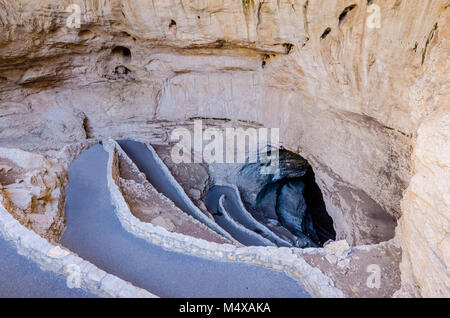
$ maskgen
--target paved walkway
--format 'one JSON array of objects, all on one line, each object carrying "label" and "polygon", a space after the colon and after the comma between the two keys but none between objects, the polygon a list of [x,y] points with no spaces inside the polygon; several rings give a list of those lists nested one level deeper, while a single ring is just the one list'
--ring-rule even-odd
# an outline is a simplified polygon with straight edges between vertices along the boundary
[{"label": "paved walkway", "polygon": [[254,231],[248,229],[241,224],[236,221],[236,219],[231,216],[229,211],[225,207],[225,201],[227,201],[227,197],[221,193],[215,193],[206,197],[205,204],[208,210],[213,216],[216,222],[239,242],[246,246],[274,246],[274,244],[269,241],[265,239]]},{"label": "paved walkway", "polygon": [[219,200],[223,195],[223,206],[225,210],[234,221],[251,231],[259,234],[258,236],[263,237],[282,247],[289,247],[293,246],[279,237],[255,219],[243,206],[240,196],[237,195],[236,190],[229,186],[221,185],[214,185],[208,192],[205,199],[205,204],[210,212],[213,213],[214,217],[218,223],[233,235],[240,243],[247,245],[268,245],[267,243],[261,244],[262,243],[261,239],[255,239],[254,234],[249,237],[248,233],[244,233],[231,224],[226,219],[226,215],[217,215],[219,208]]},{"label": "paved walkway", "polygon": [[106,170],[108,156],[100,144],[86,151],[72,163],[69,173],[70,182],[67,191],[66,211],[67,227],[60,242],[65,246],[102,269],[162,297],[309,297],[297,281],[281,272],[255,265],[240,263],[214,261],[166,250],[136,237],[123,229],[115,214],[107,187]]},{"label": "paved walkway", "polygon": [[80,289],[69,289],[66,284],[66,279],[63,275],[58,275],[52,272],[41,270],[39,266],[31,260],[17,253],[16,249],[7,241],[0,237],[0,298],[12,297],[25,298],[76,298],[97,297]]}]

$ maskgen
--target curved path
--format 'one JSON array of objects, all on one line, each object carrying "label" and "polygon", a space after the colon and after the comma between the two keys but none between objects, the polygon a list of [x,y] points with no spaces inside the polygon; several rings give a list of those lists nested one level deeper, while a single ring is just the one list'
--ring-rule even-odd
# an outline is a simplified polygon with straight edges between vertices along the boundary
[{"label": "curved path", "polygon": [[66,277],[47,271],[42,270],[37,263],[17,253],[16,249],[6,240],[0,238],[0,298],[9,297],[30,298],[28,297],[39,298],[76,298],[97,297],[81,289],[71,289],[66,286]]},{"label": "curved path", "polygon": [[168,169],[160,159],[152,147],[140,142],[128,140],[116,141],[122,149],[127,155],[146,176],[148,181],[153,185],[156,190],[168,198],[181,210],[190,215],[224,237],[233,241],[233,237],[209,218],[196,207],[172,175]]},{"label": "curved path", "polygon": [[[222,185],[216,185],[210,188],[205,199],[205,204],[211,213],[217,212],[220,198],[224,197],[223,207],[228,213],[231,218],[249,230],[259,234],[260,236],[273,242],[278,246],[285,247],[292,247],[292,245],[279,237],[266,227],[255,219],[245,208],[237,190],[230,186]],[[222,216],[213,215],[219,224],[223,223]],[[241,243],[245,244],[236,237]]]},{"label": "curved path", "polygon": [[206,204],[208,210],[213,216],[216,222],[229,233],[238,241],[244,245],[249,246],[274,246],[274,244],[268,240],[264,238],[258,234],[246,228],[237,222],[231,217],[229,213],[224,206],[225,195],[221,195],[218,201],[216,197],[211,196],[207,197]]},{"label": "curved path", "polygon": [[69,186],[67,190],[66,211],[67,226],[60,243],[102,269],[151,292],[162,297],[309,297],[298,281],[281,272],[255,265],[240,263],[215,261],[170,251],[138,238],[124,230],[115,214],[107,186],[106,172],[108,156],[100,144],[84,152],[72,164],[69,171]]}]

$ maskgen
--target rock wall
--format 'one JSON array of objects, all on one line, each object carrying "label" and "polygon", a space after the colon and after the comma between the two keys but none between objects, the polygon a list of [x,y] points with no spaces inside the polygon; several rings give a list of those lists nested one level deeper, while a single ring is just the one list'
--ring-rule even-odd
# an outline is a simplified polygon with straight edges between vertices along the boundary
[{"label": "rock wall", "polygon": [[419,128],[413,159],[415,173],[406,192],[402,202],[403,217],[401,223],[403,250],[408,252],[403,255],[404,271],[410,274],[410,278],[420,287],[421,295],[425,297],[450,296],[450,192],[450,109],[447,104],[441,109],[435,110]]},{"label": "rock wall", "polygon": [[[420,294],[425,297],[450,297],[450,238],[449,234],[450,222],[450,107],[449,101],[450,91],[449,73],[450,67],[448,56],[439,54],[439,50],[450,52],[450,30],[447,22],[447,28],[442,31],[442,40],[438,45],[438,49],[431,54],[429,73],[417,83],[426,82],[421,98],[413,99],[421,113],[421,120],[414,143],[412,178],[401,203],[403,215],[400,224],[400,228],[403,251],[402,272],[404,282],[413,282],[404,286],[404,290],[410,290],[411,285],[420,286]],[[448,11],[445,19],[449,20]]]},{"label": "rock wall", "polygon": [[0,204],[24,226],[32,230],[52,243],[57,243],[65,227],[64,207],[65,201],[65,190],[68,185],[68,168],[71,162],[84,150],[90,147],[90,142],[67,145],[53,159],[48,159],[41,155],[17,149],[7,148],[0,148]]},{"label": "rock wall", "polygon": [[[425,146],[426,134],[437,133],[443,145],[448,145],[448,132],[431,127],[433,120],[426,124],[431,113],[447,115],[448,87],[448,41],[449,0],[416,1],[412,0],[320,0],[228,0],[160,1],[134,0],[64,0],[20,1],[0,0],[0,145],[42,152],[59,149],[67,143],[93,138],[132,136],[148,139],[154,136],[154,122],[162,120],[184,120],[195,116],[237,119],[257,122],[269,127],[279,127],[284,147],[298,152],[312,163],[330,214],[343,219],[368,206],[388,211],[395,219],[405,214],[402,220],[403,233],[409,237],[404,244],[412,263],[418,262],[413,276],[425,295],[448,294],[448,289],[432,289],[428,284],[442,275],[449,253],[433,253],[436,262],[442,262],[427,271],[427,278],[419,273],[421,260],[439,245],[447,246],[445,227],[435,226],[418,253],[411,249],[422,236],[411,235],[419,214],[431,224],[440,224],[435,215],[441,215],[448,220],[449,204],[441,198],[449,192],[411,185],[401,207],[400,203],[413,171],[416,181],[427,171],[418,164],[433,155]],[[70,15],[65,9],[72,3],[81,7],[80,28],[70,28],[65,24]],[[423,203],[416,209],[411,208],[414,193],[421,197],[431,190],[436,213]],[[367,8],[376,4],[380,9],[380,28],[370,28],[366,22],[374,15]],[[432,160],[429,166],[448,171],[441,161]],[[415,145],[414,171],[411,170],[411,153]],[[350,244],[365,243],[355,236]],[[341,189],[348,189],[346,196],[340,195]]]}]

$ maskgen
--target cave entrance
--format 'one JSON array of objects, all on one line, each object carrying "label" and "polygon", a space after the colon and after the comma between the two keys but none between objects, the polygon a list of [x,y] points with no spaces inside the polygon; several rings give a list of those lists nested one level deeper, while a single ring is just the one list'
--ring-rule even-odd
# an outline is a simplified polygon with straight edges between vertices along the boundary
[{"label": "cave entrance", "polygon": [[315,180],[314,172],[311,166],[310,166],[304,176],[305,188],[303,195],[307,206],[311,214],[313,226],[318,236],[320,245],[323,246],[323,244],[330,240],[336,240],[336,232],[334,228],[333,220],[327,212],[325,204],[322,193],[320,189]]},{"label": "cave entrance", "polygon": [[236,183],[245,206],[255,219],[263,224],[279,237],[296,247],[320,247],[330,240],[335,240],[336,234],[332,218],[327,212],[321,191],[315,180],[314,172],[310,164],[301,156],[285,149],[279,149],[279,167],[276,173],[267,175],[261,174],[262,163],[247,163],[242,166],[236,179]]},{"label": "cave entrance", "polygon": [[[195,128],[196,122],[194,118],[194,129],[188,125],[177,128],[176,136],[171,138],[171,143],[165,147],[156,147],[156,151],[162,156],[165,163],[176,177],[194,204],[205,214],[241,244],[249,246],[277,246],[306,248],[323,246],[327,241],[336,239],[335,225],[326,208],[321,190],[316,183],[313,168],[303,157],[287,149],[272,146],[272,131],[270,135],[270,142],[260,136],[255,142],[256,129],[250,127],[244,130],[245,138],[239,139],[239,133],[234,134],[235,140],[230,139],[228,132],[224,135],[220,129],[214,128],[214,137],[212,141],[202,135],[202,126]],[[191,141],[202,140],[201,144],[197,145]],[[210,151],[215,153],[209,158]],[[280,144],[275,140],[274,145]]]}]

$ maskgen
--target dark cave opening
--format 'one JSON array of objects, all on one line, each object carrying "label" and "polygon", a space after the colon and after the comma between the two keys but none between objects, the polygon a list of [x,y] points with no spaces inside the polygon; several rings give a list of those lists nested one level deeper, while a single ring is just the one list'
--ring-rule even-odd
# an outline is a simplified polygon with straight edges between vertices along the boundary
[{"label": "dark cave opening", "polygon": [[333,220],[327,212],[322,193],[315,180],[314,172],[310,164],[299,155],[285,149],[279,149],[279,169],[274,175],[264,175],[260,174],[261,163],[247,163],[241,169],[237,183],[243,202],[250,213],[260,222],[281,238],[298,247],[318,247],[330,240],[335,240],[336,234],[333,224]]},{"label": "dark cave opening", "polygon": [[326,208],[322,193],[320,189],[315,180],[315,176],[312,167],[309,167],[306,173],[303,178],[303,180],[305,183],[305,188],[303,194],[307,207],[311,214],[312,218],[312,222],[317,235],[321,246],[329,240],[335,240],[336,234],[333,224],[333,220],[329,215]]}]

